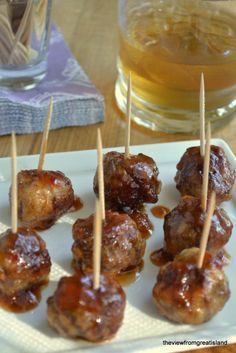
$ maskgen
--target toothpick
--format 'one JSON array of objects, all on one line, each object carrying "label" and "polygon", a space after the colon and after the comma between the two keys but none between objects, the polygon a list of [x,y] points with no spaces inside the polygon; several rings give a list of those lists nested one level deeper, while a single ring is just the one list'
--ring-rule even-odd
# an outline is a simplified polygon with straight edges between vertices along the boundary
[{"label": "toothpick", "polygon": [[202,157],[204,157],[205,153],[205,90],[204,79],[204,75],[205,74],[201,73],[200,92],[200,132],[200,152]]},{"label": "toothpick", "polygon": [[18,215],[17,204],[17,173],[16,158],[17,154],[16,147],[16,141],[15,134],[16,133],[12,132],[12,165],[11,169],[12,179],[11,198],[11,215],[12,231],[13,233],[17,233],[17,219]]},{"label": "toothpick", "polygon": [[100,202],[97,198],[96,201],[96,208],[94,217],[93,232],[93,239],[94,237],[93,244],[93,287],[95,290],[99,288],[100,284],[100,280],[101,260],[101,232],[102,228],[101,211],[101,207]]},{"label": "toothpick", "polygon": [[102,145],[101,132],[99,128],[98,127],[97,134],[97,150],[98,168],[98,175],[99,193],[99,198],[101,205],[101,214],[102,220],[105,220],[105,207],[104,188],[104,177],[103,164],[103,160]]},{"label": "toothpick", "polygon": [[11,64],[15,51],[20,40],[25,29],[31,13],[32,13],[33,0],[28,0],[27,3],[24,14],[22,18],[21,22],[19,26],[13,43],[13,47],[9,58],[8,64]]},{"label": "toothpick", "polygon": [[209,205],[206,218],[204,224],[203,231],[200,244],[199,256],[198,258],[197,267],[200,269],[202,267],[205,253],[207,245],[209,235],[211,224],[211,220],[214,213],[216,200],[216,195],[214,191],[211,195],[209,203]]},{"label": "toothpick", "polygon": [[46,119],[45,122],[43,134],[40,154],[38,166],[38,171],[41,171],[43,168],[45,157],[46,151],[47,149],[48,137],[51,121],[52,114],[53,108],[53,100],[51,97],[50,101]]},{"label": "toothpick", "polygon": [[209,178],[210,151],[211,147],[211,142],[210,144],[211,138],[211,127],[210,122],[208,122],[207,129],[207,133],[206,142],[204,159],[203,172],[203,182],[202,186],[201,205],[203,210],[206,211],[207,203],[208,190]]},{"label": "toothpick", "polygon": [[131,118],[131,100],[132,84],[131,73],[129,73],[128,83],[127,94],[127,105],[126,124],[126,128],[125,147],[125,158],[128,158],[129,156],[130,137]]}]

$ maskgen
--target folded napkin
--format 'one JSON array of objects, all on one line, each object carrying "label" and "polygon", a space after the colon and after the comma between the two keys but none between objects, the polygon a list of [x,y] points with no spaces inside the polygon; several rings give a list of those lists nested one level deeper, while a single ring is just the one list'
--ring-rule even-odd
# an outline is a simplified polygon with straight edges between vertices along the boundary
[{"label": "folded napkin", "polygon": [[12,130],[18,133],[29,133],[43,131],[44,121],[50,98],[53,97],[54,103],[54,107],[51,125],[51,129],[67,126],[84,125],[94,124],[103,120],[104,112],[104,99],[94,86],[91,83],[78,63],[71,53],[65,42],[63,37],[56,27],[53,25],[51,36],[48,58],[48,72],[44,79],[33,89],[26,91],[18,91],[0,87],[0,135],[10,134]]}]

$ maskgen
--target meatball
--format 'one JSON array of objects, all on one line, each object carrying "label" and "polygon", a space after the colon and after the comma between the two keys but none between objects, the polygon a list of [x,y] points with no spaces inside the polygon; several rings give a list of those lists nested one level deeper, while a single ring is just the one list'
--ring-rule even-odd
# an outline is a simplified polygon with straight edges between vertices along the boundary
[{"label": "meatball", "polygon": [[153,296],[159,312],[170,320],[176,322],[184,324],[201,324],[208,321],[218,312],[222,309],[229,298],[230,292],[227,278],[222,269],[215,265],[211,258],[210,254],[206,253],[203,266],[200,270],[196,267],[196,261],[199,249],[189,249],[183,251],[173,262],[169,262],[165,266],[161,267],[157,278],[157,282],[153,289]]},{"label": "meatball", "polygon": [[[107,272],[118,273],[132,269],[138,266],[141,262],[145,250],[146,242],[139,231],[138,231],[136,223],[126,214],[120,214],[116,212],[106,211],[105,220],[103,223],[102,234],[102,253],[101,270]],[[86,219],[78,219],[73,226],[73,234],[74,242],[72,249],[74,260],[74,267],[85,272],[91,270],[93,265],[93,223],[94,216],[92,215]]]},{"label": "meatball", "polygon": [[[161,183],[158,179],[159,171],[153,159],[143,154],[131,155],[126,159],[124,153],[114,152],[109,152],[104,157],[103,165],[104,167],[104,184],[106,205],[107,209],[119,210],[125,210],[125,208],[138,209],[144,203],[155,203],[158,201],[158,197],[161,187]],[[94,179],[94,191],[98,196],[98,176],[96,171]]]},{"label": "meatball", "polygon": [[[181,200],[178,206],[165,216],[164,225],[164,249],[173,256],[181,252],[182,250],[193,247],[199,247],[203,229],[204,222],[206,217],[206,212],[203,211],[200,199],[190,196],[184,196]],[[233,225],[227,214],[222,208],[216,207],[213,216],[208,240],[207,249],[212,255],[216,255],[228,241],[232,232]]]},{"label": "meatball", "polygon": [[43,285],[47,283],[51,265],[50,257],[46,247],[45,243],[37,233],[33,229],[18,228],[17,233],[14,233],[9,229],[1,236],[0,243],[0,304],[6,308],[15,311],[26,311],[36,306],[40,298],[39,294],[34,291]]},{"label": "meatball", "polygon": [[[236,171],[229,162],[222,148],[217,146],[212,145],[210,155],[209,178],[208,196],[214,191],[216,192],[216,200],[218,204],[231,199],[231,194],[236,175]],[[203,178],[203,159],[200,154],[200,147],[192,147],[187,149],[177,166],[177,172],[175,178],[177,189],[180,191],[181,195],[190,195],[201,198]]]},{"label": "meatball", "polygon": [[23,170],[18,175],[18,216],[24,226],[41,230],[49,228],[55,223],[58,218],[68,211],[73,204],[74,198],[74,193],[71,182],[64,174],[58,171]]},{"label": "meatball", "polygon": [[125,293],[117,281],[111,275],[107,274],[100,274],[100,286],[98,290],[93,289],[93,282],[92,275],[84,275],[80,273],[74,276],[61,278],[57,288],[53,296],[48,299],[48,309],[47,311],[49,324],[62,336],[68,336],[74,338],[80,337],[94,342],[106,340],[112,338],[121,326],[124,314],[126,299]]}]

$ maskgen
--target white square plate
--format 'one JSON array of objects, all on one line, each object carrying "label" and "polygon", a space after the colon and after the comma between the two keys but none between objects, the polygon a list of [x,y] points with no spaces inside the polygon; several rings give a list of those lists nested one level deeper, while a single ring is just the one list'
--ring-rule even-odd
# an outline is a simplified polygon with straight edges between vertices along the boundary
[{"label": "white square plate", "polygon": [[[95,198],[92,188],[92,184],[96,166],[96,150],[73,152],[50,154],[46,155],[45,169],[62,171],[71,179],[75,192],[84,201],[84,207],[79,211],[65,215],[50,229],[40,233],[47,245],[53,264],[49,285],[43,291],[40,305],[32,311],[22,314],[13,314],[0,309],[0,351],[5,353],[10,352],[31,352],[40,353],[76,351],[97,352],[169,352],[200,348],[195,345],[163,345],[163,340],[210,340],[214,339],[226,340],[230,343],[236,342],[236,317],[235,313],[236,297],[236,283],[235,279],[236,255],[235,229],[226,248],[232,256],[231,264],[225,269],[230,282],[231,296],[224,309],[209,322],[203,325],[194,326],[174,324],[159,316],[153,301],[151,293],[159,269],[150,263],[149,256],[152,251],[162,246],[163,240],[163,221],[153,217],[149,211],[153,205],[147,207],[151,219],[154,224],[154,230],[152,235],[147,241],[147,245],[144,268],[138,281],[126,287],[127,303],[124,322],[116,337],[111,341],[105,344],[95,345],[82,340],[72,340],[59,337],[47,324],[46,309],[46,300],[54,291],[61,276],[71,273],[71,251],[72,241],[71,226],[78,217],[86,217],[93,212]],[[198,141],[184,142],[138,146],[131,147],[131,153],[135,154],[141,152],[150,156],[156,161],[160,172],[160,178],[163,184],[160,196],[159,204],[167,206],[171,209],[178,204],[180,196],[175,187],[174,178],[176,171],[176,165],[188,146],[199,145],[199,140]],[[10,212],[8,200],[8,192],[10,184],[10,158],[1,158],[0,163],[0,233],[10,227]],[[18,157],[18,170],[36,168],[38,156]],[[235,225],[236,218],[236,196],[234,192],[232,201],[222,204]],[[236,166],[235,157],[225,142],[221,140],[213,140],[212,143],[223,147],[231,163]],[[114,150],[123,151],[122,147]]]}]

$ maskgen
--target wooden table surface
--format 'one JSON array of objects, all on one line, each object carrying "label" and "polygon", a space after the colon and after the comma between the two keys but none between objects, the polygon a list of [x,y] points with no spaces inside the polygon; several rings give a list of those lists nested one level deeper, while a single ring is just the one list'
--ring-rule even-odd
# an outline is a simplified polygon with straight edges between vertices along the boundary
[{"label": "wooden table surface", "polygon": [[[73,53],[92,81],[102,93],[105,98],[106,108],[105,123],[100,125],[102,131],[104,147],[118,146],[124,144],[124,122],[121,114],[116,106],[114,96],[114,86],[116,78],[116,59],[118,51],[117,4],[117,0],[58,0],[55,1],[53,15]],[[48,152],[69,151],[73,150],[92,149],[96,147],[96,137],[97,125],[92,126],[64,128],[53,131],[50,134],[48,145]],[[176,134],[154,133],[148,132],[134,126],[131,136],[131,144],[142,144],[175,141],[186,140],[198,138],[197,136]],[[18,155],[36,154],[39,153],[41,138],[41,134],[17,135]],[[236,125],[236,119],[234,119],[228,125],[213,133],[213,137],[218,137],[223,138],[231,147],[236,154],[236,141],[235,137]],[[236,352],[236,345],[227,345],[229,346],[204,349],[197,350],[198,353],[231,353]],[[10,136],[4,136],[0,138],[0,157],[6,156],[10,156]]]}]

